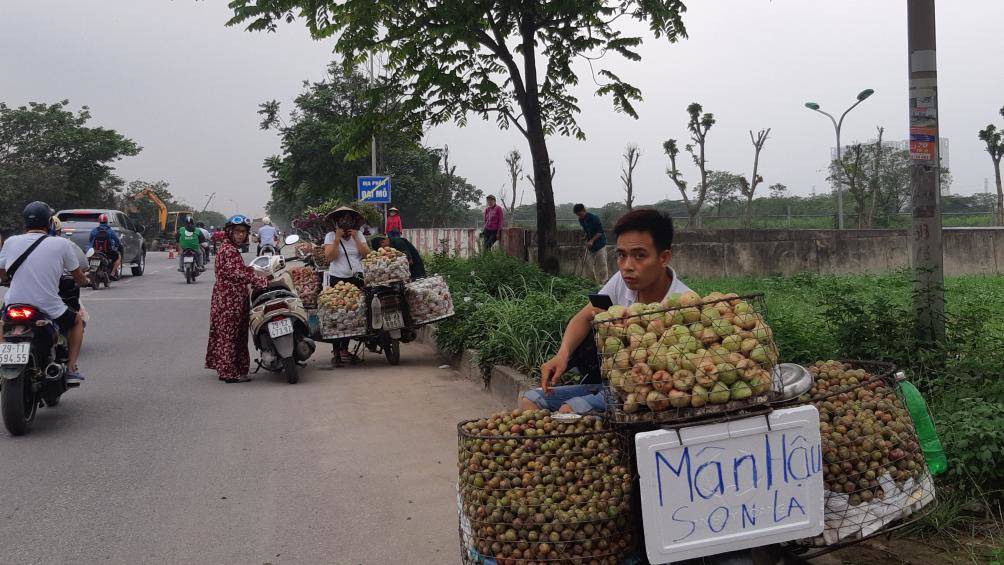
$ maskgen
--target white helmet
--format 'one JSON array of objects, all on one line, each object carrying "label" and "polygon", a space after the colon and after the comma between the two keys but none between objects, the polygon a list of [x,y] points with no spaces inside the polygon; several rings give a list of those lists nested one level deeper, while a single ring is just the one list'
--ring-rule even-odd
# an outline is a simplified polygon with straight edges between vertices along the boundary
[{"label": "white helmet", "polygon": [[262,219],[263,223],[267,225],[271,225],[271,220],[269,216],[264,216]]}]

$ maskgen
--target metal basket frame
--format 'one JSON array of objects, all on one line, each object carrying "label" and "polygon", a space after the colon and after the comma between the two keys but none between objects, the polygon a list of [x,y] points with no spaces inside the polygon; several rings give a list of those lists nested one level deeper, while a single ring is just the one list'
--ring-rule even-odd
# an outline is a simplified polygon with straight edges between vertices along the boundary
[{"label": "metal basket frame", "polygon": [[[920,455],[922,465],[911,479],[915,482],[912,495],[921,497],[901,509],[905,514],[880,527],[875,531],[866,535],[852,534],[826,545],[822,536],[815,538],[793,542],[789,545],[798,550],[801,557],[810,559],[890,532],[920,520],[935,508],[937,501],[931,477],[927,469],[912,420],[906,420],[907,431],[913,435],[917,448],[890,462],[894,464],[903,459]],[[858,360],[839,360],[844,364],[850,365],[852,369],[863,369],[872,376],[868,379],[834,392],[813,396],[805,395],[787,402],[777,403],[777,407],[809,404],[818,405],[831,399],[878,383],[889,390],[902,409],[904,399],[897,386],[896,367],[892,363]],[[824,479],[829,472],[830,466],[862,461],[859,456],[846,459],[823,463]],[[826,500],[835,495],[847,496],[861,493],[872,488],[868,488],[846,493],[836,493],[826,489]],[[859,506],[848,506],[844,512],[864,514],[868,510]],[[898,437],[887,451],[903,448],[903,440]],[[868,471],[858,471],[844,477],[855,479]],[[869,525],[886,518],[888,514],[874,516]],[[931,484],[933,490],[921,492],[925,483]],[[895,485],[904,486],[906,482],[900,483],[894,479]],[[832,516],[831,512],[825,510],[825,515]],[[851,411],[846,408],[841,414]],[[837,518],[842,523],[845,518]],[[834,518],[827,518],[830,523]]]},{"label": "metal basket frame", "polygon": [[[616,390],[609,377],[610,369],[603,369],[604,393],[607,406],[607,418],[617,424],[663,424],[676,425],[689,424],[701,421],[711,422],[749,416],[761,412],[780,397],[780,381],[773,369],[779,358],[772,363],[760,363],[750,360],[762,371],[766,371],[767,390],[740,400],[730,400],[725,403],[706,402],[703,406],[669,407],[653,412],[643,402],[636,412],[625,412],[621,392]],[[695,308],[699,310],[728,301],[731,307],[741,301],[750,305],[759,323],[766,326],[768,316],[766,303],[763,292],[703,300],[691,306],[668,306],[629,318],[638,318],[648,315],[660,315]],[[597,334],[597,353],[602,368],[606,357],[600,339],[600,327],[614,324],[610,321],[594,321],[592,325]],[[771,331],[766,338],[758,341],[757,345],[761,345],[771,352],[779,352]],[[657,345],[668,349],[673,346],[663,345],[660,340]],[[692,321],[680,324],[686,326],[696,323]],[[631,369],[617,369],[627,374]],[[632,367],[638,366],[632,360]],[[625,338],[620,338],[623,346]],[[651,380],[644,384],[654,384]]]},{"label": "metal basket frame", "polygon": [[[604,523],[613,524],[620,520],[624,526],[611,530],[608,536],[599,537],[595,535],[582,539],[562,540],[558,542],[544,541],[531,542],[523,541],[529,547],[544,543],[553,543],[560,556],[556,559],[535,557],[531,559],[523,558],[508,561],[515,564],[533,561],[543,563],[587,563],[595,559],[609,559],[619,564],[633,549],[637,539],[633,508],[637,478],[630,450],[629,439],[619,430],[608,427],[602,430],[592,430],[584,432],[554,433],[537,436],[473,435],[464,430],[465,425],[479,419],[463,420],[457,424],[458,438],[458,455],[471,454],[465,442],[480,441],[494,441],[516,439],[544,442],[557,439],[580,439],[604,436],[619,444],[620,452],[617,465],[624,468],[629,477],[625,483],[623,496],[604,500],[577,503],[572,507],[589,504],[618,501],[629,509],[615,517],[579,521],[563,522],[567,526],[575,526],[576,532],[590,524]],[[488,542],[487,538],[480,538],[474,520],[458,511],[458,533],[461,543],[461,562],[471,565],[483,565],[486,559],[496,559],[490,555],[482,555],[474,545],[479,541]],[[609,539],[624,540],[626,549],[617,548],[602,554],[593,553],[588,557],[577,557],[569,554],[561,555],[568,546],[588,540],[592,542]],[[469,504],[481,504],[463,493],[473,488],[458,481],[458,510],[464,511]],[[512,522],[478,522],[478,527],[502,525],[512,525]],[[464,517],[468,519],[470,531],[464,532]],[[595,468],[591,467],[576,468],[577,473]],[[464,458],[459,465],[467,463]],[[582,452],[574,450],[573,455]],[[472,543],[470,547],[466,545],[468,541]],[[498,490],[516,490],[511,488]],[[476,489],[483,492],[487,489]]]}]

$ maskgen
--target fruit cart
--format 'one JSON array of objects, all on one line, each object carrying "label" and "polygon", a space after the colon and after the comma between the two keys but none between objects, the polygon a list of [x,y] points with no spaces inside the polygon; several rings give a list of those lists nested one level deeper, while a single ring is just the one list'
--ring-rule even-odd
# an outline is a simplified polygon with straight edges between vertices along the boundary
[{"label": "fruit cart", "polygon": [[[462,558],[465,563],[623,563],[643,555],[653,564],[704,558],[707,563],[753,563],[753,555],[789,553],[809,558],[870,537],[916,518],[934,505],[934,486],[925,458],[928,443],[919,420],[927,409],[906,402],[891,366],[864,362],[819,362],[807,368],[780,362],[762,295],[712,294],[704,298],[691,293],[654,304],[613,307],[595,317],[594,329],[608,409],[601,419],[536,411],[504,413],[460,425],[458,505]],[[568,418],[621,436],[624,443],[616,448],[562,437],[558,423]],[[608,505],[611,495],[630,497],[630,520],[604,523],[621,515]],[[624,467],[632,482],[615,485],[612,464]],[[616,460],[597,460],[604,453]]]}]

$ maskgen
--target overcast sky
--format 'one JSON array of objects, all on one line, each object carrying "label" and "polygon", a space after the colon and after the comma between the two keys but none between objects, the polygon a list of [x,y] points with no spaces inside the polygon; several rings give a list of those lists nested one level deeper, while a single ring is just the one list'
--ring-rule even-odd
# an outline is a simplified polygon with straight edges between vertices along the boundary
[{"label": "overcast sky", "polygon": [[[614,62],[613,69],[642,89],[645,101],[637,105],[639,121],[614,112],[609,99],[591,96],[595,86],[585,74],[579,91],[586,142],[556,137],[548,143],[556,165],[555,189],[557,202],[582,201],[591,206],[621,199],[619,168],[624,145],[636,142],[643,152],[634,183],[639,203],[679,197],[666,176],[662,142],[670,137],[686,139],[686,105],[697,100],[719,121],[708,136],[710,167],[748,174],[753,164],[748,129],[773,128],[760,162],[765,183],[783,182],[797,195],[829,190],[822,171],[834,144],[832,127],[827,119],[802,107],[808,99],[839,115],[864,87],[877,92],[847,117],[843,133],[844,142],[873,139],[876,124],[886,127],[886,140],[907,138],[906,2],[902,0],[691,0],[685,20],[691,38],[674,45],[648,38],[641,63]],[[200,205],[210,191],[218,192],[212,208],[259,215],[268,199],[267,176],[261,167],[262,159],[280,149],[275,133],[258,130],[257,104],[267,99],[279,98],[287,112],[304,79],[320,79],[331,56],[332,42],[313,42],[302,25],[285,26],[278,34],[251,33],[223,26],[229,14],[225,1],[159,0],[0,0],[0,100],[14,105],[63,99],[92,108],[94,123],[116,129],[145,147],[140,155],[118,162],[118,173],[126,179],[168,180],[175,194]],[[1004,3],[999,0],[967,0],[963,2],[939,2],[938,45],[941,134],[950,140],[950,165],[954,178],[953,193],[979,193],[993,169],[975,134],[990,121],[1002,125],[997,110],[1004,105],[1004,65],[999,64]],[[499,132],[492,123],[474,121],[466,129],[447,125],[428,132],[426,143],[449,146],[458,171],[487,192],[498,192],[505,179],[504,153],[515,146],[529,160],[525,142],[515,131]],[[683,171],[691,180],[695,170],[686,163]],[[526,201],[532,201],[532,191],[526,182]]]}]

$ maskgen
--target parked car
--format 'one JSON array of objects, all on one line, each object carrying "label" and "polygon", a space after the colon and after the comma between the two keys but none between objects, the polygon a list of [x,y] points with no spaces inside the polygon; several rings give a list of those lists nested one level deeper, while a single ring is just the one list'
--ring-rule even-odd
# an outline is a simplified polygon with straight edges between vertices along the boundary
[{"label": "parked car", "polygon": [[109,225],[118,236],[122,243],[122,269],[129,265],[133,276],[142,276],[145,269],[146,255],[146,245],[142,235],[145,230],[145,226],[135,223],[123,212],[110,209],[72,209],[58,212],[57,217],[61,220],[63,236],[69,239],[85,251],[88,249],[91,230],[98,225],[98,219],[101,214],[107,214],[109,221]]}]

